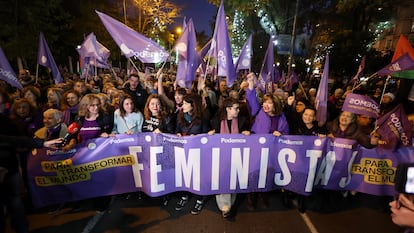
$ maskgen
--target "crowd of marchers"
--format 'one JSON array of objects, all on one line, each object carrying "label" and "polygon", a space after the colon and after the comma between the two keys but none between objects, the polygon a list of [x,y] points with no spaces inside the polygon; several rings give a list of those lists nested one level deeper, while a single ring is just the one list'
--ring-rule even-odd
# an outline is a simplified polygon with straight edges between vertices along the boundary
[{"label": "crowd of marchers", "polygon": [[[81,142],[98,137],[114,137],[118,134],[138,134],[142,132],[169,133],[184,137],[199,134],[241,134],[248,135],[258,133],[272,134],[276,137],[283,135],[317,135],[321,137],[356,139],[361,146],[372,148],[382,143],[387,143],[375,129],[375,118],[341,110],[347,94],[352,93],[367,95],[380,104],[380,115],[384,115],[402,103],[414,131],[414,89],[411,81],[383,79],[370,80],[363,85],[348,84],[339,79],[335,80],[330,86],[327,107],[327,121],[324,125],[316,121],[317,111],[314,107],[319,79],[313,76],[299,76],[299,82],[289,86],[282,83],[273,83],[273,87],[264,91],[258,78],[254,73],[240,72],[235,82],[230,85],[224,77],[197,74],[191,88],[177,86],[173,69],[167,69],[152,73],[135,71],[129,74],[124,70],[109,72],[102,71],[99,75],[85,77],[61,71],[65,81],[56,85],[51,77],[34,78],[28,70],[20,70],[17,78],[24,87],[20,90],[12,87],[4,81],[0,81],[0,108],[1,124],[0,135],[9,135],[46,141],[60,139],[58,150],[69,151]],[[1,142],[0,147],[0,210],[6,205],[11,218],[12,224],[18,232],[28,232],[24,213],[30,203],[25,206],[21,198],[23,191],[30,200],[30,189],[28,185],[27,166],[28,147],[35,147],[30,145],[16,145],[11,142]],[[229,219],[234,217],[236,194],[226,193],[213,196],[198,196],[185,192],[168,194],[161,198],[161,205],[174,205],[176,211],[181,211],[189,202],[190,198],[197,198],[190,214],[200,214],[207,201],[216,201],[218,209],[224,218]],[[248,209],[268,208],[268,193],[248,193],[245,203]],[[282,203],[288,202],[292,198],[297,198],[301,211],[305,210],[306,198],[289,192],[284,192]],[[97,210],[106,210],[110,202],[110,197],[99,197],[92,200]],[[398,217],[400,211],[414,219],[414,208],[409,211],[393,206],[394,215]],[[400,225],[414,227],[414,222],[402,222]],[[82,207],[82,201],[71,204],[73,208]],[[20,184],[19,176],[23,177],[24,189]],[[0,218],[2,222],[0,228],[4,227],[4,218]]]}]

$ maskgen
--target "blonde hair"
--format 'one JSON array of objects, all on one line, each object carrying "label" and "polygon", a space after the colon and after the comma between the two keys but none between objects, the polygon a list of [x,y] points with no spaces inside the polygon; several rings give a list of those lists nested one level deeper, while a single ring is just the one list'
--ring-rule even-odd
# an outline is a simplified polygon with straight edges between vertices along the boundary
[{"label": "blonde hair", "polygon": [[85,94],[87,95],[83,96],[79,104],[78,115],[82,117],[87,117],[89,116],[89,112],[88,108],[96,99],[100,105],[101,102],[100,99],[97,95],[93,94]]}]

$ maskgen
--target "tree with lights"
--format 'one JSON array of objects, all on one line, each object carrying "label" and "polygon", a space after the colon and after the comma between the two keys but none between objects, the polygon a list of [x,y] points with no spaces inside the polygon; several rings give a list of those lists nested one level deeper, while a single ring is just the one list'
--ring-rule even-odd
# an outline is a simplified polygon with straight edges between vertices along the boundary
[{"label": "tree with lights", "polygon": [[162,32],[166,30],[167,25],[174,23],[174,19],[178,17],[181,10],[181,8],[174,4],[165,0],[134,0],[134,3],[138,10],[138,16],[137,23],[133,25],[136,26],[137,31],[147,36],[154,38],[158,36]]}]

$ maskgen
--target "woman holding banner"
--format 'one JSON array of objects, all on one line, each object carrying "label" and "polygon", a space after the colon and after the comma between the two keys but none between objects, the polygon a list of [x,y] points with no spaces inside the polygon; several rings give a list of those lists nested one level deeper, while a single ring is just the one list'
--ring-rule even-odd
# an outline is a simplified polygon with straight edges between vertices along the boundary
[{"label": "woman holding banner", "polygon": [[[187,136],[200,134],[209,132],[208,131],[209,124],[203,116],[201,96],[195,93],[191,93],[184,96],[182,110],[178,115],[177,119],[177,123],[176,132],[178,136]],[[192,214],[195,215],[199,214],[206,203],[209,196],[197,196],[197,200],[195,205],[191,211]],[[180,211],[188,203],[190,198],[188,193],[184,193],[180,198],[176,205],[175,210]]]},{"label": "woman holding banner", "polygon": [[[301,118],[296,124],[292,126],[291,135],[298,135],[319,136],[325,136],[327,132],[326,127],[320,127],[316,119],[316,109],[310,106],[306,106],[303,111]],[[300,212],[304,213],[306,210],[306,202],[307,198],[303,195],[297,194],[296,196],[298,204],[298,208]],[[290,200],[291,196],[287,195],[283,195],[284,203],[287,204]],[[293,193],[288,193],[291,194]]]},{"label": "woman holding banner", "polygon": [[[175,133],[175,122],[173,117],[166,111],[164,103],[159,95],[155,94],[151,94],[148,98],[145,104],[143,112],[144,112],[144,120],[142,124],[142,132],[166,133]],[[164,195],[162,198],[162,205],[167,206],[170,199],[169,195]]]},{"label": "woman holding banner", "polygon": [[[112,131],[113,125],[114,124],[112,115],[105,114],[101,107],[101,101],[97,95],[93,94],[87,94],[83,96],[79,104],[78,116],[76,118],[75,122],[78,124],[79,130],[76,131],[77,135],[77,143],[84,143],[91,139],[102,137],[109,137]],[[110,201],[110,197],[104,196],[100,197],[94,198],[94,207],[99,211],[103,211],[107,209],[109,205]],[[79,207],[75,205],[75,208]]]},{"label": "woman holding banner", "polygon": [[[281,102],[279,98],[274,94],[265,94],[262,99],[262,106],[261,108],[257,98],[254,86],[254,81],[256,78],[253,72],[247,75],[248,87],[246,91],[246,98],[252,114],[255,120],[251,129],[251,133],[262,134],[272,134],[277,137],[285,134],[285,135],[289,134],[289,126],[285,116],[283,112],[283,107]],[[255,208],[255,200],[254,202],[255,194],[250,192],[247,197],[247,207],[251,210]],[[257,193],[258,198],[262,207],[267,209],[268,204],[267,200],[263,194],[264,193]]]},{"label": "woman holding banner", "polygon": [[333,139],[336,137],[342,138],[353,139],[357,141],[361,145],[369,149],[373,148],[377,145],[379,141],[379,137],[375,134],[371,137],[363,133],[358,126],[356,114],[346,111],[342,111],[340,115],[333,121],[327,123],[328,136]]},{"label": "woman holding banner", "polygon": [[142,125],[142,132],[166,133],[175,133],[175,123],[172,118],[165,109],[165,106],[159,95],[155,94],[151,94],[148,98],[146,103],[144,107],[144,121]]},{"label": "woman holding banner", "polygon": [[[227,98],[223,101],[223,105],[217,114],[211,121],[211,125],[213,129],[209,132],[209,136],[215,133],[230,134],[237,134],[241,133],[244,135],[250,135],[250,121],[249,116],[239,116],[240,108],[239,101],[233,98]],[[216,201],[218,206],[221,211],[224,218],[228,218],[232,216],[232,207],[234,203],[236,198],[236,194],[217,194],[216,197]]]},{"label": "woman holding banner", "polygon": [[143,114],[137,110],[134,104],[132,97],[127,94],[125,94],[120,96],[119,109],[115,110],[114,115],[114,126],[112,132],[114,134],[127,134],[142,133]]}]

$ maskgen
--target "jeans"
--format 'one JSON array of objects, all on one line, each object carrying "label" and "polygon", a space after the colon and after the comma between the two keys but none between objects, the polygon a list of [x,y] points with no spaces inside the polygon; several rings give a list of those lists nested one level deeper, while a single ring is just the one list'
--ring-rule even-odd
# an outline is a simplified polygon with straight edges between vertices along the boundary
[{"label": "jeans", "polygon": [[28,233],[28,223],[25,215],[24,204],[21,195],[23,186],[22,181],[20,174],[17,172],[13,174],[8,174],[5,178],[4,182],[0,184],[0,233],[5,233],[5,218],[4,207],[6,206],[11,218],[11,226],[15,229],[16,233]]}]

